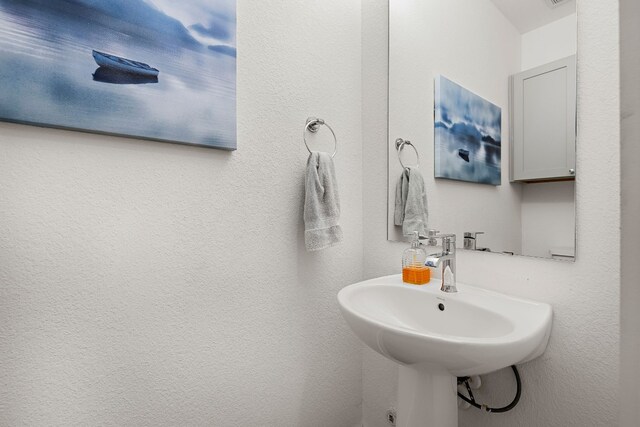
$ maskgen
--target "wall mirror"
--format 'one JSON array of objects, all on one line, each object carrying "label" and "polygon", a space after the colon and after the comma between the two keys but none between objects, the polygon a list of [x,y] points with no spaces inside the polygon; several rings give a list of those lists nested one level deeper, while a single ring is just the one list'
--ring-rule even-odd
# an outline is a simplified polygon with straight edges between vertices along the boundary
[{"label": "wall mirror", "polygon": [[[530,256],[575,261],[575,179],[576,113],[575,67],[577,42],[576,0],[389,0],[389,15],[388,240],[407,240],[394,217],[397,183],[406,166],[416,167],[423,177],[428,201],[428,228],[456,234],[458,248],[502,254]],[[398,138],[412,142],[398,151],[396,142]]]}]

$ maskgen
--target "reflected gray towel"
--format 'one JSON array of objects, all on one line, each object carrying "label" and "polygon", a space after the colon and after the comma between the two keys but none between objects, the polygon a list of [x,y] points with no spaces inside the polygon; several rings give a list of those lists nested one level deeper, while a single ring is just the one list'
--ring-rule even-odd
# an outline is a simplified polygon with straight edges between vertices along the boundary
[{"label": "reflected gray towel", "polygon": [[343,240],[343,233],[338,223],[340,214],[340,205],[334,166],[331,156],[324,152],[311,152],[307,164],[305,186],[304,220],[305,224],[305,246],[308,251],[314,251],[333,246]]},{"label": "reflected gray towel", "polygon": [[427,224],[428,216],[426,191],[423,177],[417,169],[413,168],[405,168],[397,182],[396,191],[394,218],[394,224],[398,226],[402,226],[403,236],[412,235],[416,230],[422,235],[427,235]]}]

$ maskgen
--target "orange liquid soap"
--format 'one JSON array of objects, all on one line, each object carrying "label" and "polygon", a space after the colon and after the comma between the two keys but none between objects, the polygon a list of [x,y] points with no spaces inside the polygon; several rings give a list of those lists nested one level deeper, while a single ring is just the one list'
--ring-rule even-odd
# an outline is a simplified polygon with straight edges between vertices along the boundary
[{"label": "orange liquid soap", "polygon": [[403,282],[413,284],[420,285],[428,283],[430,280],[430,271],[429,267],[418,265],[411,265],[403,267],[402,272]]}]

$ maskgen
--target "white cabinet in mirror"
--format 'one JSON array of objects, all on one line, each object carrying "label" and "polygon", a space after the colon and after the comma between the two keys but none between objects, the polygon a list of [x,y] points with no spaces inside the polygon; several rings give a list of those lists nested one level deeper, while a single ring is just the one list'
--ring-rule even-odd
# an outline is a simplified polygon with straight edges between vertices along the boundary
[{"label": "white cabinet in mirror", "polygon": [[[576,120],[575,97],[576,14],[575,0],[569,0],[554,8],[539,0],[433,0],[417,2],[389,0],[389,41],[388,240],[408,241],[394,219],[397,181],[403,172],[395,141],[399,138],[410,140],[418,155],[428,206],[428,228],[455,232],[459,249],[491,253],[530,256],[575,261],[575,175]],[[401,154],[404,164],[415,165],[416,153],[405,149]],[[450,82],[457,92],[455,96],[443,90],[442,82]],[[517,83],[522,91],[514,90]]]}]

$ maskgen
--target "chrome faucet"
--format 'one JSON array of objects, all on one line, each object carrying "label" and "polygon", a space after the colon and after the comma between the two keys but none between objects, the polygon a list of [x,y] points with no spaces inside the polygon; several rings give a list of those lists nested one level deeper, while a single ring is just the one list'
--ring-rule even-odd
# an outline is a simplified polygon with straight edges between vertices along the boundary
[{"label": "chrome faucet", "polygon": [[[437,246],[437,239],[442,239],[442,252],[429,254],[426,259],[425,265],[429,267],[436,268],[441,266],[441,291],[448,293],[453,293],[457,292],[455,277],[456,269],[455,270],[456,258],[456,234],[438,234],[438,231],[433,230],[429,230],[427,238],[427,246]],[[452,276],[445,274],[448,266]]]},{"label": "chrome faucet", "polygon": [[464,232],[464,249],[471,250],[477,250],[477,239],[479,234],[484,234],[484,232]]},{"label": "chrome faucet", "polygon": [[478,235],[486,233],[483,232],[464,232],[464,243],[463,245],[464,249],[469,250],[491,252],[490,248],[486,247],[477,247],[477,243]]}]

